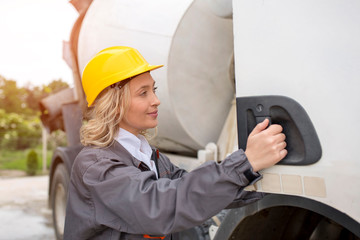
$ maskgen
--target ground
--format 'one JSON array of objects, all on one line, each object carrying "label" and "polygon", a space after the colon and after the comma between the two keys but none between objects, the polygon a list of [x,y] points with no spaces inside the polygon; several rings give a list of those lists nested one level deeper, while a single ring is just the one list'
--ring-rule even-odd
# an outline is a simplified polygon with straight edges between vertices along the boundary
[{"label": "ground", "polygon": [[23,240],[28,239],[45,240],[55,240],[54,233],[52,226],[51,211],[47,206],[49,177],[47,175],[28,177],[23,171],[14,171],[0,170],[0,240]]}]

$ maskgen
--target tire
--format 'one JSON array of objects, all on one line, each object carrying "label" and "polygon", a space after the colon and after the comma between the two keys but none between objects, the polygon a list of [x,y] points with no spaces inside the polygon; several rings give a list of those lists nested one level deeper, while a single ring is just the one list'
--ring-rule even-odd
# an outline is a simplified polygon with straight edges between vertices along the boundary
[{"label": "tire", "polygon": [[52,210],[53,222],[56,238],[58,240],[62,240],[63,238],[65,218],[68,187],[69,179],[69,174],[63,163],[61,163],[56,166],[56,169],[55,169],[51,186],[51,206]]}]

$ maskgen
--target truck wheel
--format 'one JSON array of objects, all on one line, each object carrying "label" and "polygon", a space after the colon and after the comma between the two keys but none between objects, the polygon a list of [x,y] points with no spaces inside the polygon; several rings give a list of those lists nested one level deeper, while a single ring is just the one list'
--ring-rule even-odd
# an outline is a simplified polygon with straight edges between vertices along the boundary
[{"label": "truck wheel", "polygon": [[56,167],[53,177],[51,188],[51,204],[53,216],[53,221],[56,239],[61,240],[63,239],[66,208],[67,195],[69,179],[69,175],[63,163],[59,163]]}]

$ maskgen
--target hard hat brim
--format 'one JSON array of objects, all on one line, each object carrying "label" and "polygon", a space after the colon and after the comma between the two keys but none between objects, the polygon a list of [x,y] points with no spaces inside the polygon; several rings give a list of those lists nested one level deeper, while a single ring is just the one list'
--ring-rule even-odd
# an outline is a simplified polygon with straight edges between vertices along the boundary
[{"label": "hard hat brim", "polygon": [[[106,88],[115,83],[120,82],[122,81],[149,71],[155,70],[164,66],[165,65],[152,65],[146,64],[134,69],[134,70],[124,75],[122,72],[111,75],[101,81],[100,80],[95,88],[92,88],[96,91],[89,96],[87,96],[88,107],[92,106],[97,96]],[[96,96],[94,97],[89,97],[91,96]]]}]

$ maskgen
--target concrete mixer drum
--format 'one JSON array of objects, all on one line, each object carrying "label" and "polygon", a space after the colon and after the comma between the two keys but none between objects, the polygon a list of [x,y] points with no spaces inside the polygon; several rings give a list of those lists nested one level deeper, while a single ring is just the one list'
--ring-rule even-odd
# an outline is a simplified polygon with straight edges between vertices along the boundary
[{"label": "concrete mixer drum", "polygon": [[208,142],[216,142],[229,111],[234,94],[233,45],[232,20],[216,16],[212,11],[207,2],[203,0],[187,1],[176,0],[171,2],[162,0],[151,1],[118,1],[114,0],[104,1],[97,0],[92,3],[86,14],[81,27],[78,44],[78,59],[80,73],[89,59],[100,50],[109,46],[122,45],[136,47],[151,64],[164,64],[166,68],[152,73],[159,87],[157,92],[161,103],[159,110],[159,123],[157,136],[150,143],[163,150],[171,152],[183,152],[195,156],[198,149],[203,149]]}]

